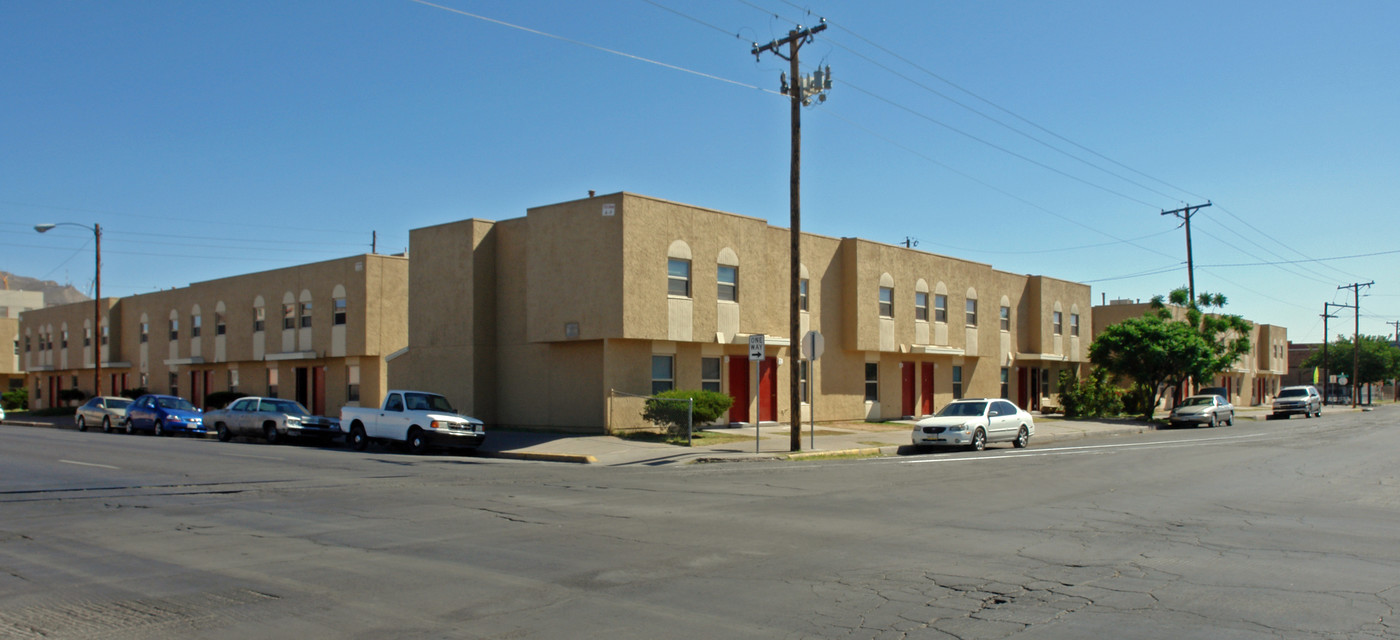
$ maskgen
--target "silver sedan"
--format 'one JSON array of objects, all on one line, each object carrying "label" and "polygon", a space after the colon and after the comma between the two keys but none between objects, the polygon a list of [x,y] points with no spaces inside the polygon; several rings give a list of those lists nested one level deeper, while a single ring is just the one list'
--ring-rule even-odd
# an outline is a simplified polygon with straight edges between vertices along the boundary
[{"label": "silver sedan", "polygon": [[1187,398],[1172,411],[1169,418],[1171,426],[1202,425],[1214,427],[1220,424],[1231,425],[1233,421],[1234,411],[1233,405],[1220,396],[1216,395],[1195,395]]},{"label": "silver sedan", "polygon": [[89,426],[100,425],[104,433],[110,433],[115,425],[123,425],[128,407],[132,404],[132,400],[124,397],[98,396],[90,399],[75,411],[75,422],[79,431],[86,431]]}]

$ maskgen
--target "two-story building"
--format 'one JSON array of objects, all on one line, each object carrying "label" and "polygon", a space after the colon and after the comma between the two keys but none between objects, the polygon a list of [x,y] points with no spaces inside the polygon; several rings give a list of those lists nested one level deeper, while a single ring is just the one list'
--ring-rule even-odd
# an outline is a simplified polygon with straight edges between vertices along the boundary
[{"label": "two-story building", "polygon": [[[315,413],[334,413],[345,404],[376,402],[386,388],[385,357],[406,345],[407,257],[369,254],[196,283],[185,287],[102,301],[102,325],[99,330],[104,394],[136,388],[185,397],[200,407],[209,393],[228,390],[298,399]],[[24,312],[20,320],[23,364],[30,377],[30,406],[38,408],[58,405],[65,389],[79,389],[90,396],[93,391],[94,343],[92,302],[84,302]]]},{"label": "two-story building", "polygon": [[[804,234],[801,239],[800,331],[790,336],[790,232],[759,219],[624,192],[529,209],[524,217],[499,221],[472,219],[413,230],[410,237],[408,349],[390,360],[390,384],[443,392],[461,409],[494,424],[609,432],[643,427],[640,396],[674,388],[715,390],[734,397],[729,422],[789,421],[789,367],[800,368],[803,420],[876,420],[929,414],[956,397],[1008,397],[1031,409],[1053,394],[1058,371],[1086,365],[1091,303],[1089,286],[1044,277],[1006,273],[983,264],[865,240]],[[811,366],[794,358],[795,344],[808,329],[824,335],[825,353]],[[763,333],[767,347],[762,361],[749,361],[748,340]]]},{"label": "two-story building", "polygon": [[5,349],[0,355],[0,392],[24,387],[25,375],[21,360],[22,344],[20,339],[19,320],[21,312],[44,307],[44,293],[37,291],[11,290],[7,288],[0,291],[0,349]]}]

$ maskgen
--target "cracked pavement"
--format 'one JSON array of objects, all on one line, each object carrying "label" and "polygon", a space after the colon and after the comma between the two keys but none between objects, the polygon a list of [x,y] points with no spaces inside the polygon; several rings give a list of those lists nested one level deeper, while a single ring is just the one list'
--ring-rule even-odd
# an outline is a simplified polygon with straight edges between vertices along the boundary
[{"label": "cracked pavement", "polygon": [[880,459],[648,468],[612,468],[235,443],[0,427],[0,638],[74,638],[683,637],[875,638],[1400,638],[1395,609],[1400,596],[1400,495],[1393,453],[1400,444],[1400,408],[1207,430],[1175,430],[1073,445]]}]

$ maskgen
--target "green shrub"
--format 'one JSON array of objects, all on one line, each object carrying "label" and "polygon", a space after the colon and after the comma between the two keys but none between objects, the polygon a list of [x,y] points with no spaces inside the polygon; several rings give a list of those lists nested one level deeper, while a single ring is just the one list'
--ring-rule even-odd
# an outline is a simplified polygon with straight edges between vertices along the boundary
[{"label": "green shrub", "polygon": [[29,395],[26,387],[18,387],[5,392],[0,397],[0,401],[5,409],[22,410],[28,408]]},{"label": "green shrub", "polygon": [[1081,380],[1070,370],[1061,371],[1059,378],[1060,394],[1060,403],[1066,417],[1099,417],[1117,415],[1123,412],[1122,390],[1109,382],[1107,373],[1103,368],[1093,367],[1086,379]]},{"label": "green shrub", "polygon": [[86,400],[90,396],[80,389],[74,388],[60,389],[57,394],[59,400],[64,403],[80,403]]},{"label": "green shrub", "polygon": [[1155,407],[1157,399],[1156,390],[1146,385],[1136,383],[1122,396],[1125,413],[1137,416],[1150,415]]},{"label": "green shrub", "polygon": [[647,400],[642,413],[642,418],[660,427],[674,439],[683,440],[687,438],[688,414],[692,410],[686,400],[693,399],[694,405],[690,425],[696,426],[713,422],[732,406],[733,398],[723,393],[701,390],[672,390],[659,393],[656,397]]},{"label": "green shrub", "polygon": [[127,389],[120,392],[119,395],[126,398],[134,400],[140,398],[140,397],[149,393],[148,389],[144,387],[136,387],[138,388]]},{"label": "green shrub", "polygon": [[207,409],[218,409],[223,408],[237,399],[248,396],[246,394],[235,391],[220,391],[210,393],[205,396],[204,405]]}]

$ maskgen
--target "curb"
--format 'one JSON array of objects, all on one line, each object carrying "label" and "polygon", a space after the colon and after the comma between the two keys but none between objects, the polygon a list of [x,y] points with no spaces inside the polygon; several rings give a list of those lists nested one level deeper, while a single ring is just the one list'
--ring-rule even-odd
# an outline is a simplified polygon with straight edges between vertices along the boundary
[{"label": "curb", "polygon": [[876,447],[872,448],[858,448],[838,450],[802,452],[794,452],[779,457],[793,461],[848,456],[875,456],[888,455],[884,447]]},{"label": "curb", "polygon": [[515,451],[485,451],[479,453],[484,457],[552,462],[558,462],[584,464],[594,464],[598,462],[595,456],[583,454],[574,454],[539,452]]}]

